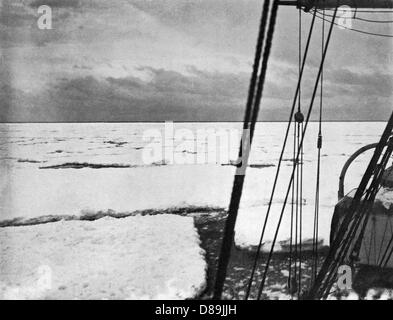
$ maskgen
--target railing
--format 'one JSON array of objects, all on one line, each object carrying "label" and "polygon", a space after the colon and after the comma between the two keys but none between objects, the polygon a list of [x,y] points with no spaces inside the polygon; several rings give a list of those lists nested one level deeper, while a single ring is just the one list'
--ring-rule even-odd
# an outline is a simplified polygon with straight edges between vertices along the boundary
[{"label": "railing", "polygon": [[341,200],[344,196],[344,186],[345,176],[348,169],[351,164],[357,157],[363,153],[368,150],[373,149],[378,145],[378,143],[374,143],[365,146],[356,151],[346,162],[343,167],[339,178],[338,200]]}]

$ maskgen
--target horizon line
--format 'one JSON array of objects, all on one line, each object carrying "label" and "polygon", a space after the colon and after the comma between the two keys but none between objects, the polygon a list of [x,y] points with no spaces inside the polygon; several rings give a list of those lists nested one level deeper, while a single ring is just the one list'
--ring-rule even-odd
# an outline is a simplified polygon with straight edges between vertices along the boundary
[{"label": "horizon line", "polygon": [[[226,121],[222,120],[217,121],[211,120],[212,121],[202,120],[195,121],[187,120],[183,120],[179,121],[175,120],[137,120],[135,121],[18,121],[6,122],[0,121],[0,124],[54,124],[58,123],[63,124],[69,123],[72,124],[82,123],[80,124],[99,123],[161,123],[165,122],[184,123],[242,123],[245,121],[239,120],[230,120]],[[386,122],[389,120],[324,120],[321,122],[339,122],[337,123],[344,122]],[[282,120],[261,120],[255,122],[259,123],[288,123],[288,121]],[[317,120],[311,120],[308,122],[316,123],[320,122]]]}]

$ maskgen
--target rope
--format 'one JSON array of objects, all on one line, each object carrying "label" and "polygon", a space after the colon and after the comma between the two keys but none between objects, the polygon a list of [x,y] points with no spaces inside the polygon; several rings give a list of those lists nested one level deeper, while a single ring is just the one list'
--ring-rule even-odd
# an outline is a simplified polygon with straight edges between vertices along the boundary
[{"label": "rope", "polygon": [[[388,254],[390,246],[392,245],[393,241],[393,231],[391,221],[389,220],[390,227],[390,231],[392,235],[387,245],[381,260],[380,259],[381,252],[380,250],[379,255],[376,261],[381,261],[377,264],[380,266],[386,267],[387,264],[390,259],[391,256],[393,251],[393,246],[391,247],[390,252],[389,254]],[[387,228],[387,224],[386,222],[384,234],[382,238],[383,239],[384,239],[386,234]],[[385,260],[386,256],[388,258]],[[386,261],[385,262],[384,264],[384,260]]]},{"label": "rope", "polygon": [[[300,147],[300,172],[299,183],[300,187],[299,194],[299,201],[300,199],[299,206],[299,270],[298,297],[300,296],[301,292],[301,286],[302,262],[302,250],[303,218],[303,173],[304,155],[303,148],[304,150],[304,146],[303,143]],[[298,131],[298,141],[300,144],[300,137],[303,137],[304,126],[302,122],[299,126]]]},{"label": "rope", "polygon": [[[385,144],[384,142],[376,157],[374,157],[376,164],[370,167],[369,176],[373,175],[373,178],[369,188],[366,191],[366,193],[360,206],[361,212],[354,211],[349,215],[350,219],[355,218],[351,225],[350,230],[347,237],[343,238],[341,242],[342,244],[344,241],[344,245],[339,252],[337,257],[332,265],[332,270],[328,275],[326,282],[322,287],[322,298],[326,298],[329,294],[329,292],[333,284],[337,267],[344,262],[345,257],[347,257],[351,245],[363,220],[363,224],[364,228],[367,223],[375,197],[382,177],[383,171],[392,152],[393,143],[389,145],[383,157],[381,164],[377,164]],[[354,256],[354,251],[359,250],[360,245],[359,245],[362,240],[364,230],[362,230],[349,256],[352,260]],[[373,168],[377,168],[377,172],[372,172]],[[349,228],[345,225],[345,230]]]},{"label": "rope", "polygon": [[[331,22],[326,43],[325,47],[319,68],[317,78],[314,87],[313,92],[304,127],[301,141],[300,142],[300,147],[297,151],[297,156],[296,160],[298,161],[302,146],[303,146],[304,137],[307,129],[313,107],[314,102],[320,78],[323,64],[325,60],[328,47],[330,40],[334,22],[337,11],[337,7],[334,16]],[[289,187],[288,187],[285,198],[282,210],[281,211],[278,223],[270,251],[259,290],[258,295],[258,299],[260,299],[264,286],[266,280],[267,272],[269,267],[273,252],[274,246],[276,242],[283,215],[288,198],[291,183],[294,178],[294,171],[292,171]]]},{"label": "rope", "polygon": [[309,47],[310,44],[315,21],[315,14],[312,19],[309,32],[306,46],[303,59],[301,71],[298,81],[295,94],[293,101],[286,131],[283,144],[283,147],[281,151],[277,167],[270,198],[266,215],[259,242],[250,277],[245,297],[245,300],[247,300],[250,294],[252,283],[257,266],[257,264],[262,245],[262,243],[265,231],[271,208],[274,197],[275,192],[282,163],[283,158],[289,134],[290,128],[293,118],[295,108],[300,88],[300,82],[302,78]]},{"label": "rope", "polygon": [[[300,173],[298,168],[298,180],[297,184],[299,185],[299,195],[298,199],[299,213],[299,258],[298,293],[299,298],[301,287],[301,274],[302,252],[302,216],[303,206],[302,207],[303,198],[303,146],[301,146],[300,163]],[[303,130],[303,121],[304,117],[301,112],[301,95],[299,91],[299,95],[298,114],[299,116],[297,126],[298,126],[297,135],[298,133],[297,141],[298,145],[297,146],[299,149],[300,138],[302,134]],[[301,39],[302,41],[301,32],[302,21],[301,16],[301,11],[299,7],[299,67],[300,69],[301,55]]]},{"label": "rope", "polygon": [[[293,169],[296,170],[296,177],[292,183],[291,187],[295,196],[295,205],[295,241],[294,245],[295,249],[294,256],[294,276],[289,282],[289,290],[292,296],[296,293],[299,297],[299,291],[301,287],[301,262],[300,258],[301,254],[301,209],[300,209],[302,198],[302,185],[301,178],[302,172],[299,168],[299,163],[301,167],[302,160],[296,162],[296,151],[299,147],[300,138],[301,132],[300,125],[304,118],[301,112],[301,80],[300,82],[297,112],[294,117],[296,122],[294,126],[293,158]],[[302,26],[301,19],[301,8],[298,8],[298,60],[299,76],[301,71],[301,60],[302,62],[301,53],[302,53],[301,46],[302,37],[301,26]],[[293,224],[293,211],[291,211],[291,220]],[[293,231],[290,236],[293,237]],[[293,229],[293,225],[291,225],[292,231]]]},{"label": "rope", "polygon": [[372,20],[359,17],[355,17],[354,19],[366,22],[375,23],[393,23],[393,21],[391,20]]},{"label": "rope", "polygon": [[[359,235],[351,254],[351,257],[355,257],[354,253],[356,250],[356,257],[358,257],[360,250],[365,231],[369,220],[373,203],[376,195],[379,190],[383,175],[384,171],[385,170],[381,168],[385,168],[390,158],[390,155],[387,151],[383,156],[379,166],[376,168],[373,181],[368,191],[367,196],[369,199],[367,211],[365,212],[363,224]],[[370,235],[370,248],[369,252],[371,255],[371,248],[372,238]],[[376,245],[375,238],[374,240],[374,248]]]},{"label": "rope", "polygon": [[[238,167],[234,180],[228,214],[225,226],[224,236],[223,238],[216,277],[216,281],[213,295],[213,299],[220,299],[221,297],[224,284],[232,246],[234,234],[234,230],[245,177],[245,172],[238,172]],[[260,65],[266,27],[267,23],[270,4],[270,0],[266,0],[263,6],[260,23],[252,74],[249,89],[245,114],[243,125],[243,133],[250,131],[249,142],[245,150],[247,154],[243,158],[242,166],[247,167],[249,151],[252,141],[255,127],[255,123],[250,125],[250,120],[254,122],[256,121],[259,109],[259,103],[254,104],[254,97]],[[267,60],[269,56],[265,50],[263,57],[261,74],[259,78],[259,83],[263,82],[265,77],[266,71]],[[242,159],[243,151],[244,135],[239,150],[239,159]],[[269,35],[272,39],[273,34]]]},{"label": "rope", "polygon": [[[323,79],[324,74],[322,69],[321,75],[320,86],[320,95],[319,118],[318,125],[317,156],[317,167],[316,182],[315,205],[314,221],[313,236],[313,247],[312,252],[314,264],[313,263],[312,278],[312,282],[314,282],[317,275],[318,254],[319,218],[319,212],[320,190],[320,177],[321,159],[322,137],[322,123],[323,101]],[[322,23],[321,40],[321,55],[323,54],[323,50],[325,39],[325,22],[323,19]],[[325,15],[325,11],[323,11],[323,15]]]},{"label": "rope", "polygon": [[[356,217],[352,222],[350,228],[348,224],[347,229],[349,228],[348,236],[343,238],[340,242],[343,245],[338,252],[338,256],[335,258],[334,262],[331,267],[331,271],[327,275],[327,279],[324,284],[321,285],[322,298],[326,298],[329,294],[335,280],[336,272],[338,266],[342,264],[344,260],[348,255],[348,252],[357,232],[362,221],[370,211],[370,204],[374,200],[370,198],[372,188],[370,187],[367,191],[363,201],[360,205],[361,211],[359,212],[354,211],[350,218]],[[350,256],[353,262],[353,253],[356,248],[356,244]]]},{"label": "rope", "polygon": [[[351,224],[354,218],[363,217],[362,212],[358,213],[358,209],[361,208],[367,209],[366,207],[368,198],[364,196],[365,191],[374,172],[381,154],[392,132],[393,126],[393,112],[392,114],[371,159],[364,175],[363,176],[361,181],[345,217],[331,246],[328,256],[327,256],[314,284],[310,291],[309,298],[326,298],[332,285],[335,276],[335,272],[339,264],[342,263],[342,254],[346,246],[340,249],[342,243],[351,237],[356,228],[357,222]],[[392,152],[388,150],[385,152]]]},{"label": "rope", "polygon": [[[384,10],[373,10],[361,9],[357,9],[357,12],[360,13],[393,13],[393,10],[388,10],[390,9]],[[326,8],[325,10],[330,11],[334,11],[335,9]]]},{"label": "rope", "polygon": [[[387,232],[388,227],[388,223],[385,223],[385,226],[382,238],[383,240],[381,244],[381,245],[386,241],[384,240]],[[377,257],[376,256],[376,261],[378,265],[378,261],[380,261],[381,253],[382,255],[382,250],[380,250]],[[390,223],[391,226],[391,221],[389,221]],[[393,238],[393,235],[392,236]]]},{"label": "rope", "polygon": [[[290,290],[290,294],[293,295],[296,289],[295,285],[296,281],[296,263],[295,266],[294,278],[295,280],[293,284],[292,280],[292,266],[293,244],[293,233],[294,215],[295,209],[294,211],[295,197],[295,186],[294,181],[292,181],[291,190],[292,190],[291,195],[291,216],[290,237],[290,247],[289,266],[288,287]],[[292,161],[293,169],[296,165],[295,161],[296,155],[296,126],[294,126],[293,152],[293,157]]]},{"label": "rope", "polygon": [[[366,22],[373,23],[384,23],[388,24],[389,23],[393,23],[393,20],[373,20],[360,17],[357,17],[355,11],[355,15],[350,19],[353,19]],[[319,13],[323,13],[324,12],[324,16],[327,17],[332,17],[332,15],[326,14],[324,11],[326,9],[320,10],[320,9],[318,10],[317,8],[317,12]]]},{"label": "rope", "polygon": [[[382,37],[393,38],[393,35],[383,34],[376,33],[360,30],[352,28],[345,27],[345,26],[334,23],[335,25],[345,29],[359,33],[365,34],[368,35],[378,36]],[[330,21],[326,19],[317,14],[317,17],[326,21]]]},{"label": "rope", "polygon": [[384,170],[392,153],[393,145],[391,142],[378,165],[375,168],[372,181],[367,191],[363,201],[364,205],[361,207],[362,211],[356,216],[358,216],[357,220],[353,225],[350,232],[349,241],[346,242],[341,254],[340,259],[344,259],[347,255],[351,244],[354,239],[361,224],[362,224],[362,228],[353,248],[350,255],[351,259],[358,256],[365,231],[370,216],[371,210],[383,176]]},{"label": "rope", "polygon": [[[279,0],[274,0],[270,16],[269,26],[268,28],[265,49],[262,62],[262,68],[261,75],[262,79],[260,80],[256,97],[256,100],[258,105],[258,107],[260,102],[264,84],[267,68],[267,64],[271,49],[273,37],[276,21],[279,4]],[[249,294],[249,290],[246,291],[248,291],[245,298],[247,299]]]},{"label": "rope", "polygon": [[[379,262],[379,266],[383,266],[381,267],[386,268],[386,266],[390,259],[392,255],[393,251],[393,246],[391,246],[393,242],[393,234],[387,246],[380,263]],[[389,249],[390,247],[390,251]]]},{"label": "rope", "polygon": [[[288,286],[289,291],[292,296],[297,293],[299,297],[299,292],[301,285],[301,261],[299,267],[298,266],[299,252],[301,252],[301,220],[301,210],[298,209],[301,204],[302,194],[302,185],[299,170],[299,161],[295,161],[296,157],[296,151],[299,146],[300,132],[300,121],[302,121],[301,106],[301,81],[300,79],[299,88],[297,112],[295,115],[296,124],[294,125],[293,146],[293,169],[296,170],[296,183],[294,180],[291,185],[292,192],[291,215],[291,220],[290,243],[291,243],[289,264],[292,272],[292,246],[294,245],[295,249],[294,252],[294,275],[292,279],[292,273],[289,273]],[[301,72],[302,58],[302,23],[301,8],[298,8],[298,71],[299,77]],[[295,229],[295,239],[294,244],[293,243],[293,229]],[[295,228],[293,228],[293,223],[295,221]],[[300,247],[298,240],[300,237]],[[300,163],[304,162],[301,159]],[[300,197],[300,203],[298,202]],[[295,211],[294,208],[294,203],[295,205]],[[295,213],[295,219],[294,218]]]}]

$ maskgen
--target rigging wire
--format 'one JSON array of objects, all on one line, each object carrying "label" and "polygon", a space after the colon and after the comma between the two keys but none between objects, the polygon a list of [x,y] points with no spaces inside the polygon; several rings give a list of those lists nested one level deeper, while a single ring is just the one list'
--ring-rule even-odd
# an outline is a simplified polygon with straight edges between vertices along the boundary
[{"label": "rigging wire", "polygon": [[[380,250],[379,255],[376,261],[379,261],[378,266],[386,267],[387,263],[388,263],[393,252],[393,245],[391,248],[392,242],[393,244],[393,230],[392,226],[391,221],[389,221],[391,237],[389,241],[383,254],[382,259],[380,259],[380,257],[382,253]],[[383,238],[384,240],[385,236],[387,228],[387,224],[385,224],[385,229]],[[383,263],[387,254],[388,257],[385,263]],[[388,255],[389,249],[391,247],[390,252]]]},{"label": "rigging wire", "polygon": [[[259,104],[254,105],[255,90],[257,85],[258,75],[260,69],[263,47],[264,39],[268,17],[270,4],[270,0],[266,0],[263,5],[254,60],[247,101],[245,114],[243,124],[243,135],[249,131],[250,131],[250,136],[242,137],[239,149],[239,161],[243,155],[242,165],[246,168],[248,160],[248,151],[251,146],[254,126],[250,126],[250,121],[252,117],[252,113],[258,113]],[[228,213],[228,217],[226,221],[217,270],[213,295],[213,299],[220,299],[221,297],[231,252],[237,215],[244,182],[244,172],[238,173],[237,171],[234,180]],[[244,144],[249,140],[249,145],[246,145],[246,155],[243,154]],[[263,70],[262,70],[258,80],[262,81],[261,79]]]},{"label": "rigging wire", "polygon": [[[289,291],[292,297],[295,293],[299,296],[301,272],[300,270],[301,266],[298,262],[300,256],[299,252],[301,251],[298,240],[301,233],[299,228],[300,224],[299,220],[300,214],[299,205],[300,205],[299,201],[301,186],[299,185],[300,181],[299,162],[296,162],[296,151],[299,146],[300,132],[299,117],[301,114],[301,79],[299,85],[297,112],[294,117],[296,123],[294,124],[293,145],[293,169],[296,173],[296,179],[293,180],[291,186],[292,191],[291,214],[290,241],[291,245],[289,262],[290,266],[290,270],[292,270],[292,264],[293,244],[294,246],[294,273],[293,278],[291,273],[289,273],[288,286]],[[300,78],[302,60],[302,12],[301,8],[298,8],[298,74]],[[295,239],[293,242],[293,231],[295,229]],[[295,213],[295,219],[293,218]]]},{"label": "rigging wire", "polygon": [[[356,235],[356,231],[364,216],[364,212],[368,209],[368,201],[372,200],[373,195],[371,186],[375,185],[377,176],[372,177],[375,172],[375,168],[380,169],[381,167],[378,162],[388,140],[392,132],[393,126],[393,112],[379,142],[376,147],[372,158],[369,163],[366,171],[358,187],[348,210],[331,245],[329,253],[309,293],[309,298],[326,298],[329,294],[331,288],[335,278],[338,265],[342,263],[344,254],[348,251],[349,247],[347,245],[352,243],[351,239]],[[391,155],[392,149],[389,145],[385,153]],[[372,180],[370,187],[368,187],[370,180]],[[365,190],[367,194],[365,195]]]},{"label": "rigging wire", "polygon": [[[301,160],[296,158],[296,150],[298,150],[300,145],[300,140],[301,132],[300,124],[298,121],[294,126],[294,153],[295,155],[293,160],[295,173],[294,184],[296,190],[295,193],[295,250],[294,277],[293,286],[294,284],[293,293],[297,292],[297,296],[299,296],[300,285],[299,285],[301,273],[300,268],[301,268],[300,264],[298,265],[300,258],[300,243],[299,239],[300,235],[300,224],[299,220],[300,216],[300,203],[299,199],[300,195],[300,168],[299,168]],[[298,113],[294,116],[296,117]]]},{"label": "rigging wire", "polygon": [[[267,68],[267,64],[271,49],[272,45],[273,36],[275,28],[277,15],[279,6],[279,0],[274,0],[270,16],[269,24],[266,37],[265,49],[264,51],[262,63],[261,78],[258,84],[258,88],[257,93],[255,98],[256,100],[257,108],[258,110],[261,99]],[[254,117],[252,122],[255,126],[256,119],[258,118]],[[247,295],[248,298],[249,291]]]},{"label": "rigging wire", "polygon": [[[296,246],[300,247],[296,252],[298,256],[297,259],[299,264],[298,269],[298,274],[297,293],[298,297],[300,296],[301,286],[301,274],[302,252],[302,216],[303,186],[303,146],[300,147],[300,139],[302,139],[304,117],[301,111],[301,84],[300,87],[298,105],[298,111],[295,117],[297,123],[296,142],[297,149],[299,148],[301,149],[300,158],[300,162],[296,163],[297,167],[297,172],[296,183],[297,187],[296,208],[296,237]],[[299,49],[298,47],[299,53],[298,52],[299,60],[299,74],[300,72],[301,61],[302,43],[302,12],[299,7]]]},{"label": "rigging wire", "polygon": [[[273,7],[270,14],[269,28],[267,32],[267,38],[264,49],[261,70],[258,84],[257,79],[265,29],[267,20],[267,12],[265,19],[264,26],[260,29],[252,78],[250,84],[249,96],[248,97],[244,124],[243,126],[244,130],[250,129],[250,140],[247,152],[247,156],[241,165],[247,164],[249,149],[251,145],[263,90],[267,67],[267,62],[269,57],[276,19],[278,7],[278,1],[274,0]],[[233,241],[233,229],[236,219],[244,181],[244,174],[239,177],[236,175],[233,187],[229,212],[225,227],[225,231],[222,248],[219,261],[214,298],[220,298],[226,275],[226,269],[229,261],[230,251]],[[330,22],[330,27],[324,51],[323,50],[322,59],[307,116],[307,120],[302,132],[301,140],[299,141],[296,162],[302,159],[302,151],[305,131],[306,131],[312,108],[318,83],[321,76],[323,64],[326,56],[326,53],[333,27],[336,16],[337,9],[336,7],[333,18]],[[262,281],[258,294],[258,299],[260,298],[266,278],[267,269],[270,262],[274,244],[277,239],[277,235],[281,222],[290,189],[288,189],[283,208],[272,246],[269,255]],[[383,35],[370,33],[355,29],[347,28],[348,29],[354,31],[381,36],[393,37],[393,35]],[[243,150],[242,143],[239,152],[239,160]],[[254,100],[255,85],[259,86]],[[313,22],[315,17],[322,18],[314,11]],[[268,1],[267,7],[268,9],[270,0],[266,0],[264,7]],[[292,172],[291,183],[294,178],[294,172]],[[262,16],[261,27],[263,24],[263,12]],[[270,201],[268,210],[270,210],[271,204]],[[260,240],[262,241],[264,229]],[[263,29],[262,36],[260,30]],[[259,50],[259,60],[257,58]],[[260,252],[260,247],[256,254]],[[254,267],[253,273],[256,271]]]},{"label": "rigging wire", "polygon": [[[322,68],[320,84],[320,95],[319,116],[318,127],[317,150],[317,169],[316,182],[315,205],[314,219],[313,238],[313,245],[312,252],[313,258],[312,279],[312,283],[314,282],[317,275],[318,254],[319,222],[319,213],[320,191],[320,177],[321,159],[322,137],[322,129],[323,95],[323,87],[324,73]],[[323,54],[323,50],[325,39],[325,20],[322,20],[321,37],[321,55]],[[325,11],[323,9],[323,15],[325,15]]]},{"label": "rigging wire", "polygon": [[[352,28],[349,28],[345,26],[334,23],[335,25],[348,30],[363,34],[377,36],[382,37],[393,38],[393,35],[383,34],[382,34],[371,32],[366,31]],[[328,21],[330,21],[323,17],[318,14],[317,15],[318,18],[323,20]]]},{"label": "rigging wire", "polygon": [[373,20],[360,17],[354,17],[354,19],[366,22],[375,23],[387,23],[385,24],[393,23],[393,20]]},{"label": "rigging wire", "polygon": [[[368,19],[360,17],[356,16],[350,17],[347,19],[353,19],[366,22],[373,23],[387,23],[385,24],[393,23],[393,20],[376,20]],[[327,17],[332,17],[332,15],[328,14],[325,11],[324,16]],[[323,11],[319,9],[317,9],[317,12],[321,14],[325,9],[323,9]],[[359,11],[354,12],[355,13]]]},{"label": "rigging wire", "polygon": [[[384,10],[373,10],[361,9],[357,9],[357,12],[360,13],[393,13],[393,10],[388,9]],[[333,11],[336,9],[329,8],[324,9],[327,11]]]},{"label": "rigging wire", "polygon": [[[290,227],[290,248],[289,261],[288,284],[288,288],[290,293],[292,297],[296,290],[296,265],[295,268],[294,276],[292,279],[293,249],[293,238],[294,230],[293,232],[294,220],[294,214],[295,210],[294,206],[295,202],[295,185],[293,180],[292,182],[291,189],[291,204]],[[295,161],[296,155],[296,125],[294,125],[294,129],[293,150],[293,156],[292,163],[293,169],[296,165]],[[299,89],[300,91],[300,86]]]},{"label": "rigging wire", "polygon": [[[359,212],[353,211],[354,214],[349,218],[354,217],[354,218],[350,227],[344,229],[349,229],[348,236],[342,239],[343,247],[339,248],[338,252],[338,256],[334,261],[332,265],[332,269],[330,273],[328,273],[327,281],[322,286],[322,298],[326,298],[329,294],[329,292],[333,285],[337,267],[343,262],[346,257],[348,257],[353,260],[354,257],[358,256],[359,248],[364,234],[364,230],[369,218],[372,206],[382,178],[383,172],[390,157],[391,156],[393,144],[390,143],[379,164],[378,161],[385,145],[382,145],[381,151],[376,158],[376,165],[371,167],[373,176],[371,183],[365,193]],[[358,238],[355,243],[352,249],[351,249],[351,245],[354,241],[356,234],[363,221],[363,227]],[[352,253],[348,254],[349,249]]]},{"label": "rigging wire", "polygon": [[[355,257],[358,258],[361,246],[364,236],[367,225],[370,218],[372,206],[377,192],[379,191],[382,178],[385,169],[381,170],[382,167],[385,168],[387,164],[391,154],[385,153],[381,160],[379,167],[375,168],[374,178],[372,183],[370,187],[370,199],[373,201],[370,201],[366,204],[370,207],[368,211],[365,212],[363,224],[357,240],[351,253],[351,257]],[[373,237],[370,236],[370,248],[369,253],[371,256],[371,248]],[[374,246],[376,250],[376,243],[374,238]],[[374,235],[375,237],[375,232]]]},{"label": "rigging wire", "polygon": [[259,257],[261,250],[265,231],[267,224],[277,185],[279,175],[286,146],[288,139],[290,128],[292,122],[300,87],[300,82],[303,75],[305,64],[307,57],[310,44],[315,21],[315,15],[313,15],[303,58],[301,72],[298,80],[296,89],[287,126],[282,149],[280,155],[276,171],[272,189],[267,211],[265,218],[264,223],[261,234],[252,269],[245,297],[245,300],[247,300],[250,294],[252,283],[256,270]]},{"label": "rigging wire", "polygon": [[[385,223],[385,226],[382,238],[383,240],[381,245],[386,241],[384,240],[388,229],[388,223]],[[380,261],[380,259],[382,252],[382,248],[379,252],[377,257],[376,258],[376,262],[378,265],[378,261]],[[391,220],[390,222],[390,227],[391,225]],[[392,236],[393,238],[393,233]]]},{"label": "rigging wire", "polygon": [[[302,138],[300,142],[300,147],[297,151],[297,156],[296,160],[298,161],[300,156],[301,148],[303,146],[304,138],[308,125],[313,107],[314,102],[320,78],[321,72],[321,67],[323,66],[325,59],[332,32],[333,26],[337,11],[337,7],[334,16],[330,22],[330,26],[323,55],[320,64],[316,81],[314,87],[307,115],[303,132]],[[286,194],[284,201],[283,207],[280,214],[277,226],[275,233],[266,263],[264,270],[263,277],[259,289],[257,298],[260,299],[265,283],[269,266],[271,261],[275,244],[277,240],[278,233],[280,228],[288,197],[290,191],[291,183],[294,178],[294,170],[292,172],[289,185]]]},{"label": "rigging wire", "polygon": [[393,253],[393,245],[392,247],[393,239],[393,235],[392,235],[389,241],[385,251],[381,260],[379,264],[380,268],[382,265],[382,268],[386,268],[386,266],[390,259]]},{"label": "rigging wire", "polygon": [[[375,170],[373,179],[365,198],[368,199],[364,210],[363,219],[363,223],[362,228],[350,256],[355,257],[355,252],[357,258],[360,250],[361,243],[363,239],[366,227],[368,223],[371,213],[372,206],[374,202],[375,197],[380,188],[381,181],[383,176],[384,170],[386,166],[391,155],[391,151],[385,153],[379,163]],[[358,225],[359,227],[361,222],[359,222]],[[372,242],[370,241],[370,246]],[[391,142],[390,145],[393,145]],[[370,236],[371,241],[372,239]],[[371,254],[371,247],[370,252]]]},{"label": "rigging wire", "polygon": [[339,254],[332,265],[331,270],[328,274],[327,279],[322,285],[322,293],[321,297],[326,298],[329,294],[335,280],[336,270],[338,266],[342,264],[347,257],[350,259],[348,263],[352,265],[354,260],[359,255],[354,252],[358,252],[359,244],[362,241],[363,235],[359,236],[349,255],[348,256],[348,252],[351,248],[352,243],[353,243],[360,225],[363,220],[363,225],[367,225],[369,215],[371,211],[371,206],[374,200],[375,196],[376,174],[369,188],[366,190],[363,202],[360,206],[360,212],[354,211],[353,219],[347,229],[349,229],[348,236],[342,239],[341,243],[343,246],[336,251]]},{"label": "rigging wire", "polygon": [[[289,284],[289,290],[292,296],[296,293],[299,297],[301,270],[300,272],[301,266],[299,263],[300,251],[299,239],[300,229],[300,224],[299,220],[300,216],[300,209],[299,211],[300,204],[299,200],[301,187],[300,184],[300,178],[299,161],[296,161],[296,151],[299,147],[300,136],[301,108],[301,82],[300,80],[298,97],[297,112],[294,117],[295,122],[294,126],[293,143],[293,169],[296,173],[295,178],[292,182],[292,194],[296,195],[292,201],[295,201],[295,212],[291,211],[291,221],[295,223],[294,230],[295,228],[294,253],[294,275]],[[298,70],[299,76],[301,71],[301,64],[302,60],[301,55],[302,52],[301,47],[302,24],[301,23],[301,7],[298,10]],[[293,213],[295,213],[295,219],[293,219]],[[293,224],[291,228],[293,231]],[[291,235],[293,238],[293,233]]]},{"label": "rigging wire", "polygon": [[298,132],[298,147],[300,145],[300,173],[299,182],[300,187],[299,194],[299,250],[299,259],[298,292],[298,296],[299,298],[301,293],[301,289],[302,277],[301,279],[302,271],[302,247],[303,225],[303,166],[304,162],[303,160],[304,154],[303,150],[304,146],[303,143],[301,146],[300,144],[300,140],[303,140],[303,135],[304,127],[303,120],[299,125]]},{"label": "rigging wire", "polygon": [[[228,216],[225,227],[224,236],[222,244],[213,298],[218,300],[221,296],[223,287],[225,281],[227,268],[234,237],[234,230],[245,177],[245,170],[247,165],[257,119],[264,86],[275,27],[279,4],[279,0],[274,0],[272,8],[270,12],[270,16],[268,28],[266,32],[266,39],[262,59],[262,61],[260,55],[262,51],[263,40],[269,11],[270,1],[266,0],[264,6],[264,8],[261,20],[261,26],[257,44],[257,48],[252,79],[250,85],[249,94],[244,124],[244,131],[249,130],[249,143],[245,151],[246,155],[241,157],[244,150],[242,143],[244,142],[242,137],[242,141],[239,151],[239,160],[242,159],[242,165],[237,167],[229,208]],[[255,87],[260,63],[261,68],[257,86],[257,91],[254,98]]]}]

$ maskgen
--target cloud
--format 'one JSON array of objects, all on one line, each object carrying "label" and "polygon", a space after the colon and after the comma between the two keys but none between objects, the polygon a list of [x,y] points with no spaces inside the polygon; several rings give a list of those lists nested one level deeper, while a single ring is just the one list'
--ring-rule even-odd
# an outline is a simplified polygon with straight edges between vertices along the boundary
[{"label": "cloud", "polygon": [[[102,78],[91,76],[59,79],[43,92],[24,93],[4,84],[2,89],[0,106],[3,116],[2,121],[48,121],[52,122],[97,121],[161,121],[169,120],[178,121],[241,121],[247,96],[249,76],[247,73],[235,73],[208,72],[191,66],[185,74],[161,68],[160,69],[144,66],[137,70],[147,75],[144,79],[134,76],[119,78],[110,77]],[[351,71],[334,72],[325,89],[328,93],[324,98],[325,120],[342,120],[342,116],[354,119],[383,120],[389,115],[389,99],[375,92],[373,97],[361,91],[367,89],[369,85],[378,87],[385,78],[381,77],[380,82],[376,76],[364,77]],[[261,120],[287,120],[295,89],[291,80],[284,85],[267,79],[261,109]],[[307,111],[310,96],[303,94],[303,112]],[[352,87],[344,86],[349,80],[353,82]],[[318,115],[315,111],[311,119],[316,119]],[[354,88],[360,91],[354,99],[356,92]]]},{"label": "cloud", "polygon": [[163,0],[157,1],[135,0],[130,0],[130,3],[135,7],[158,20],[165,25],[178,30],[181,30],[194,39],[196,43],[202,44],[213,48],[218,51],[230,51],[237,54],[246,54],[253,53],[260,15],[263,3],[257,0],[178,0]]},{"label": "cloud", "polygon": [[[1,110],[7,109],[5,121],[26,121],[28,117],[32,117],[36,122],[38,117],[43,121],[139,121],[149,119],[153,121],[173,120],[180,121],[205,120],[240,120],[246,90],[245,75],[226,74],[214,72],[210,73],[195,69],[190,70],[190,75],[185,75],[168,70],[143,67],[143,71],[151,73],[151,81],[144,81],[135,77],[98,79],[91,76],[69,79],[60,79],[51,87],[40,94],[24,94],[24,99],[17,101],[11,99],[9,94],[2,99]],[[24,107],[20,102],[30,106],[35,112],[23,113]]]},{"label": "cloud", "polygon": [[[4,121],[79,121],[160,120],[167,119],[189,121],[242,120],[247,95],[262,2],[255,0],[163,0],[157,1],[135,0],[118,0],[114,3],[104,0],[85,1],[69,0],[4,0],[0,23],[0,43],[2,51],[2,61],[7,68],[7,74],[0,72],[0,80],[4,88],[0,108],[9,110],[2,116]],[[392,88],[391,41],[365,37],[335,28],[325,67],[324,93],[328,119],[383,119],[390,109]],[[293,8],[280,8],[261,107],[261,120],[286,120],[293,98],[298,72],[297,14]],[[320,58],[320,21],[317,21],[302,84],[302,97],[304,106],[308,106]],[[37,7],[40,3],[53,6],[53,30],[42,31],[37,28]],[[303,14],[303,49],[310,18],[308,14]],[[374,114],[370,111],[369,104],[375,104]]]},{"label": "cloud", "polygon": [[46,5],[51,7],[52,8],[77,8],[81,6],[81,0],[33,0],[29,5],[30,7],[37,8],[43,5]]},{"label": "cloud", "polygon": [[26,10],[22,7],[17,8],[12,6],[7,3],[4,3],[3,6],[0,11],[0,24],[1,24],[8,27],[18,27],[30,25],[35,19],[35,15],[31,12],[28,10]]},{"label": "cloud", "polygon": [[384,72],[366,72],[352,71],[344,68],[336,71],[330,72],[328,76],[331,77],[330,81],[334,82],[338,89],[344,89],[347,95],[352,94],[359,96],[393,97],[393,74],[388,73]]}]

